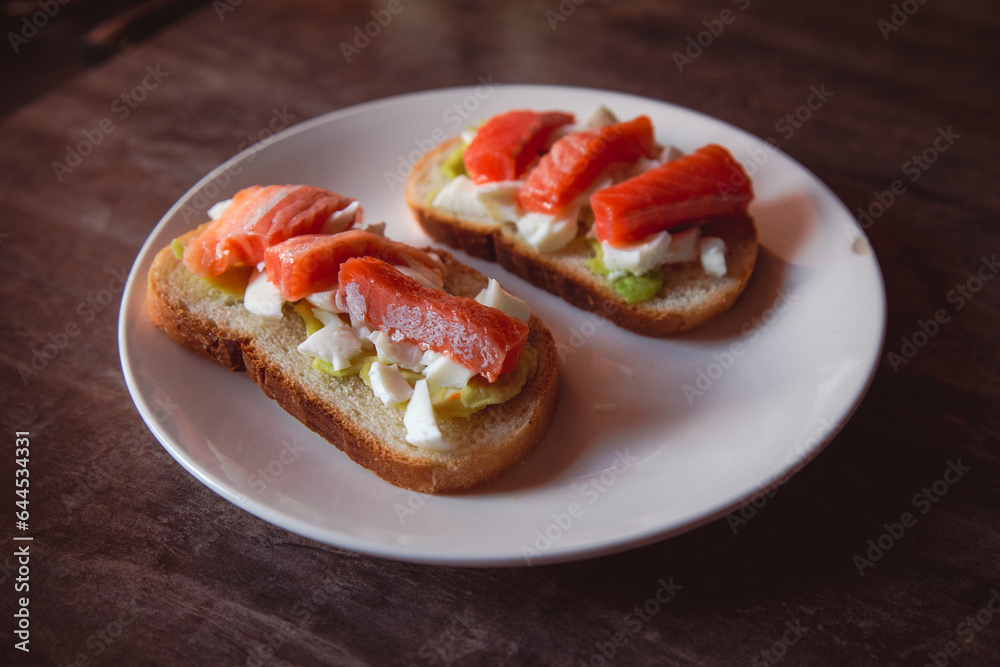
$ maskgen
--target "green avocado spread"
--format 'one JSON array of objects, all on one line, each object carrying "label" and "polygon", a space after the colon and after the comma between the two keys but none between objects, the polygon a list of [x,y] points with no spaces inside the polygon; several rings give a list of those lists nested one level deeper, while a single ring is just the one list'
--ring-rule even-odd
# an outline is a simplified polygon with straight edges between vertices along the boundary
[{"label": "green avocado spread", "polygon": [[[637,303],[651,299],[658,293],[664,283],[664,277],[661,269],[657,268],[640,275],[626,275],[610,281],[615,292],[630,304]],[[610,272],[604,264],[602,245],[595,239],[591,239],[591,245],[596,255],[587,262],[588,268],[597,275],[608,278]]]},{"label": "green avocado spread", "polygon": [[447,157],[441,165],[440,168],[441,173],[450,181],[460,175],[468,175],[464,162],[464,154],[468,144],[461,142]]}]

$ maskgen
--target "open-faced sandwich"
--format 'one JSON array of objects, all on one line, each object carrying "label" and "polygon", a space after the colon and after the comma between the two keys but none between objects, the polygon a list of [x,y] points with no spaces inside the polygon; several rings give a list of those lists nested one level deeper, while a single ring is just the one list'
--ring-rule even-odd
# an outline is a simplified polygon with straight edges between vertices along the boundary
[{"label": "open-faced sandwich", "polygon": [[182,236],[157,254],[148,276],[147,306],[152,321],[178,342],[217,361],[233,371],[244,371],[288,412],[364,466],[395,485],[420,492],[458,491],[489,481],[524,459],[540,440],[553,416],[558,394],[557,354],[551,335],[527,304],[444,252],[416,248],[386,239],[378,228],[360,229],[362,211],[357,201],[313,186],[250,186],[208,211],[212,220]]},{"label": "open-faced sandwich", "polygon": [[645,335],[664,336],[688,330],[728,310],[743,291],[755,266],[758,244],[757,230],[746,208],[754,194],[747,173],[725,148],[711,143],[686,155],[656,143],[651,120],[645,116],[622,122],[602,107],[579,127],[571,113],[516,110],[501,114],[429,151],[413,169],[407,183],[407,202],[423,229],[436,240],[480,258],[495,261],[517,275],[575,305],[604,316],[623,327]]}]

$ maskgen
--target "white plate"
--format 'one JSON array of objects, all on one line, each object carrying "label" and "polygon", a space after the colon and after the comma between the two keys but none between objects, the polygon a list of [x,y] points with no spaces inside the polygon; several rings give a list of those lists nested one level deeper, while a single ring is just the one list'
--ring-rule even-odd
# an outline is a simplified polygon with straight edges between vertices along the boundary
[{"label": "white plate", "polygon": [[[695,112],[655,100],[588,88],[483,85],[400,96],[360,105],[304,122],[229,160],[199,182],[166,213],[141,250],[128,280],[120,316],[120,353],[127,384],[142,417],[165,448],[187,470],[221,496],[269,522],[324,543],[379,556],[415,562],[487,566],[559,562],[613,552],[663,539],[727,514],[760,490],[788,476],[820,451],[853,412],[873,376],[881,350],[885,324],[885,294],[880,270],[858,225],[840,201],[804,167],[741,130]],[[527,300],[544,318],[566,353],[561,368],[561,396],[554,422],[540,446],[523,465],[487,487],[464,495],[426,496],[395,488],[356,464],[284,412],[243,375],[231,373],[174,343],[150,323],[145,310],[145,277],[156,251],[203,220],[206,206],[252,184],[301,183],[324,187],[361,199],[367,221],[386,220],[391,238],[424,245],[428,241],[405,207],[401,177],[426,148],[488,116],[514,108],[561,109],[584,116],[603,103],[625,118],[649,114],[659,141],[689,151],[710,142],[723,144],[752,171],[756,197],[752,207],[763,242],[758,268],[740,302],[722,318],[685,336],[664,340],[640,337],[575,308],[486,262],[468,261]]]}]

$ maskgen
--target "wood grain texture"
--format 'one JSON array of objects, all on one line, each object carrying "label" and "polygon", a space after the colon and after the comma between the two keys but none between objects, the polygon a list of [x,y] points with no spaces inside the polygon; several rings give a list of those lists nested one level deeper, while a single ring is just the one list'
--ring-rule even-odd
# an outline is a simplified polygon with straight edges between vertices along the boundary
[{"label": "wood grain texture", "polygon": [[[3,525],[0,663],[22,665],[460,665],[592,665],[618,634],[613,663],[624,665],[768,664],[762,653],[803,627],[778,665],[923,665],[955,641],[954,665],[1000,663],[1000,622],[996,614],[968,641],[962,625],[1000,591],[1000,361],[1000,281],[990,280],[959,308],[947,297],[999,251],[1000,94],[995,69],[1000,10],[996,2],[928,0],[885,40],[877,22],[890,19],[892,2],[795,3],[790,0],[562,2],[546,1],[412,3],[349,63],[339,46],[385,4],[221,0],[8,116],[0,132],[0,353],[4,447],[0,479],[13,480],[13,431],[32,432],[31,654],[12,650],[15,565],[10,514]],[[128,396],[117,357],[116,328],[122,276],[159,218],[191,185],[265,128],[278,109],[295,123],[352,104],[410,91],[476,83],[480,75],[496,82],[581,85],[641,94],[698,110],[775,141],[830,186],[852,211],[868,210],[895,180],[907,188],[867,229],[887,282],[889,321],[883,363],[862,406],[823,454],[733,527],[724,519],[650,547],[566,565],[513,569],[464,570],[384,561],[325,546],[268,524],[217,497],[170,458],[142,424]],[[917,524],[861,577],[851,559],[909,510]],[[107,117],[115,129],[61,181],[52,166]],[[728,8],[734,20],[681,72],[673,56]],[[951,318],[910,361],[894,364],[888,359],[940,308]],[[971,469],[924,515],[913,501],[957,460]],[[23,381],[16,369],[56,335],[77,331],[38,374]],[[906,166],[949,128],[959,136],[915,181]],[[833,93],[799,128],[787,122],[816,87]],[[134,109],[117,103],[153,71],[161,79]],[[683,588],[654,614],[641,610],[671,578]]]}]

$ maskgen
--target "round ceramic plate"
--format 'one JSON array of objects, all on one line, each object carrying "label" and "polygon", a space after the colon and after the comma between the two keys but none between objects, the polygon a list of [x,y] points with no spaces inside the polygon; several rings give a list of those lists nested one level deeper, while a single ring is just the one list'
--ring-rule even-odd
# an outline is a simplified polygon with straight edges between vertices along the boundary
[{"label": "round ceramic plate", "polygon": [[[885,293],[879,266],[858,225],[840,201],[805,168],[757,138],[710,117],[660,101],[606,91],[561,87],[484,84],[480,86],[410,94],[360,105],[303,122],[235,156],[200,181],[167,212],[140,251],[127,284],[120,315],[120,354],[127,384],[142,417],[169,453],[189,472],[225,499],[273,524],[324,543],[377,556],[426,563],[488,566],[550,563],[606,554],[663,539],[728,514],[759,492],[786,478],[819,452],[852,414],[870,383],[880,354],[885,328]],[[583,118],[601,104],[625,118],[650,115],[659,141],[689,151],[707,143],[724,144],[752,175],[756,197],[751,207],[762,237],[758,266],[746,291],[731,312],[691,333],[665,340],[641,337],[573,307],[489,263],[461,257],[521,297],[545,320],[561,349],[561,396],[553,423],[535,452],[520,466],[488,486],[460,495],[432,496],[408,492],[384,482],[293,419],[249,380],[181,347],[152,325],[145,311],[146,276],[155,253],[173,238],[205,221],[208,206],[252,184],[299,183],[320,186],[360,199],[368,222],[386,220],[388,237],[415,244],[430,243],[405,206],[403,180],[416,159],[438,142],[494,114],[517,108],[569,110]]]}]

